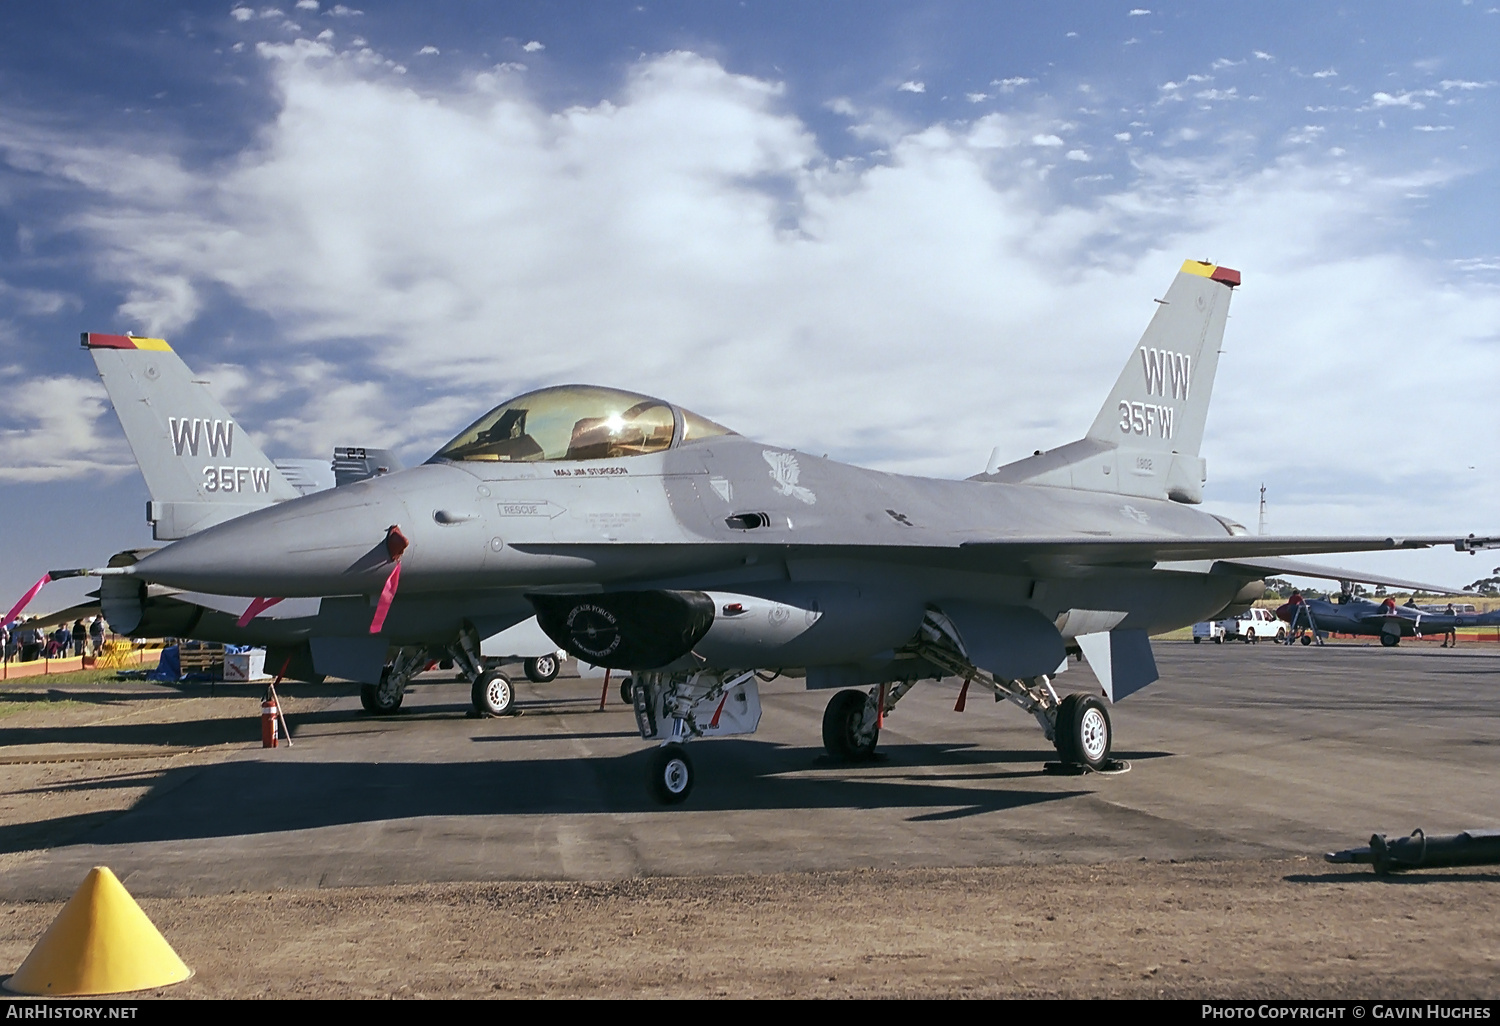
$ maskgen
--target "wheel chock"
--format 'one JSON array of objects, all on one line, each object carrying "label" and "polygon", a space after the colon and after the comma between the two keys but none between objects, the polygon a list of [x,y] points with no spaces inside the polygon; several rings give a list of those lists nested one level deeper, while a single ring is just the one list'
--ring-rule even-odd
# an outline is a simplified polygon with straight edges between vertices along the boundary
[{"label": "wheel chock", "polygon": [[161,987],[187,980],[192,974],[109,868],[94,867],[13,976],[3,986],[13,993],[36,996],[87,996],[129,992]]}]

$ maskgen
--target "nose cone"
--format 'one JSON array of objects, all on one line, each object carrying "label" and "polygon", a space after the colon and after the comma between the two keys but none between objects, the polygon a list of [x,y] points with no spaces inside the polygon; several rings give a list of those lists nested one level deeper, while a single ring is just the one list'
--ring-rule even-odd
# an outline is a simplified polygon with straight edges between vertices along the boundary
[{"label": "nose cone", "polygon": [[149,582],[214,594],[286,597],[360,593],[378,589],[390,570],[391,554],[386,543],[387,528],[396,525],[409,534],[410,514],[399,489],[391,486],[400,473],[291,500],[205,530],[146,556],[134,565],[135,574]]}]

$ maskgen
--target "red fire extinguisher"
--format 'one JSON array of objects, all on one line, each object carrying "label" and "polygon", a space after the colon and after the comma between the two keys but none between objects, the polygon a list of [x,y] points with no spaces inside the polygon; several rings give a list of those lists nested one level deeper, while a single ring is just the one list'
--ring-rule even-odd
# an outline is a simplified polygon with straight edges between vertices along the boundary
[{"label": "red fire extinguisher", "polygon": [[262,703],[262,740],[263,748],[274,748],[278,747],[280,713],[274,691],[268,689]]}]

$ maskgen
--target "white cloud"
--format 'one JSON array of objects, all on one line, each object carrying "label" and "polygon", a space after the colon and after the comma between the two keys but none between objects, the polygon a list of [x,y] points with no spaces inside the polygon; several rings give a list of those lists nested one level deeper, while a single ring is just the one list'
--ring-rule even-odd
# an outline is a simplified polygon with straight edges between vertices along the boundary
[{"label": "white cloud", "polygon": [[298,9],[316,12],[320,6],[319,0],[297,0],[296,7]]},{"label": "white cloud", "polygon": [[971,103],[979,103],[989,98],[988,94],[980,92],[971,92],[965,94],[967,100]]},{"label": "white cloud", "polygon": [[336,17],[348,17],[361,16],[365,13],[361,10],[353,9],[342,4],[336,4],[329,13]]},{"label": "white cloud", "polygon": [[441,51],[435,46],[429,45],[425,45],[418,51],[418,55],[439,55]]},{"label": "white cloud", "polygon": [[1128,16],[1134,17],[1150,15],[1152,13],[1149,9],[1135,8],[1128,11]]},{"label": "white cloud", "polygon": [[1010,92],[1023,85],[1036,83],[1036,79],[1019,76],[993,80],[990,84],[995,86],[999,86],[1004,92]]},{"label": "white cloud", "polygon": [[254,11],[248,7],[239,6],[231,9],[230,13],[231,17],[238,21],[243,22],[251,20],[254,16]]},{"label": "white cloud", "polygon": [[120,439],[108,430],[100,432],[100,418],[110,414],[102,384],[96,379],[59,376],[6,381],[6,402],[0,418],[0,482],[33,482],[82,477],[115,477],[134,472],[134,464]]},{"label": "white cloud", "polygon": [[[420,92],[386,72],[309,43],[265,50],[281,108],[238,158],[208,167],[174,158],[170,142],[133,135],[106,143],[0,121],[5,159],[79,202],[67,221],[98,260],[92,271],[127,294],[119,326],[191,337],[195,317],[220,295],[257,313],[267,341],[242,347],[246,390],[235,414],[298,453],[329,442],[390,441],[419,458],[500,398],[541,384],[590,379],[672,398],[754,436],[902,471],[957,475],[979,470],[993,444],[1013,458],[1081,436],[1184,257],[1218,258],[1246,273],[1231,321],[1207,440],[1211,505],[1226,511],[1265,474],[1297,465],[1307,419],[1361,425],[1370,409],[1440,403],[1474,438],[1500,437],[1493,383],[1500,378],[1500,297],[1486,284],[1385,235],[1408,207],[1404,194],[1443,188],[1439,171],[1394,178],[1302,149],[1258,165],[1236,153],[1187,158],[1136,157],[1122,182],[1093,176],[1087,198],[1038,176],[1069,133],[1042,109],[991,114],[970,124],[898,125],[847,105],[851,128],[880,131],[880,160],[833,164],[777,86],[683,52],[640,61],[608,101],[554,110],[490,71],[448,92]],[[1414,431],[1340,453],[1338,485],[1314,482],[1305,499],[1278,504],[1278,529],[1305,533],[1449,529],[1453,510],[1500,508],[1500,495],[1443,479],[1426,437]],[[17,474],[91,473],[98,394],[76,383],[25,389],[33,405],[1,411],[0,462]],[[1422,338],[1423,359],[1411,360],[1410,339]]]},{"label": "white cloud", "polygon": [[1129,132],[1119,132],[1114,134],[1114,138],[1118,141],[1127,142],[1132,139],[1132,134]]},{"label": "white cloud", "polygon": [[1251,53],[1257,60],[1273,61],[1274,57],[1265,51],[1256,50]]},{"label": "white cloud", "polygon": [[1413,127],[1415,131],[1430,132],[1440,132],[1453,130],[1454,126],[1448,125],[1435,126],[1433,125],[1418,125]]},{"label": "white cloud", "polygon": [[1395,94],[1391,94],[1383,91],[1372,94],[1370,106],[1374,108],[1393,107],[1404,107],[1414,110],[1420,110],[1425,109],[1425,104],[1420,102],[1421,98],[1431,98],[1441,95],[1434,90],[1417,90]]},{"label": "white cloud", "polygon": [[525,52],[530,53],[537,52],[545,49],[545,44],[534,40],[526,43],[522,48]]},{"label": "white cloud", "polygon": [[899,91],[921,94],[925,92],[925,83],[913,80],[909,80],[902,83],[897,87]]},{"label": "white cloud", "polygon": [[1439,87],[1445,91],[1456,89],[1468,91],[1472,90],[1489,88],[1497,84],[1493,81],[1451,80],[1442,80]]},{"label": "white cloud", "polygon": [[1067,152],[1065,156],[1067,160],[1078,162],[1088,162],[1092,159],[1084,149],[1072,149]]},{"label": "white cloud", "polygon": [[1313,73],[1312,77],[1316,79],[1322,79],[1334,77],[1337,77],[1338,73],[1335,69],[1330,68]]}]

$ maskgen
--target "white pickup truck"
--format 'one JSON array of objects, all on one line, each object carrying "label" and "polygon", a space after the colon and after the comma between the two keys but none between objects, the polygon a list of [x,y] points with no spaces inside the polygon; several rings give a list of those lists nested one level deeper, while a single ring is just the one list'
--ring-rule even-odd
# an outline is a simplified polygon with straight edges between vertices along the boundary
[{"label": "white pickup truck", "polygon": [[1285,640],[1287,633],[1287,625],[1276,618],[1271,610],[1257,607],[1249,609],[1235,617],[1222,621],[1225,640],[1239,640],[1249,643],[1255,643],[1264,637],[1280,641]]}]

